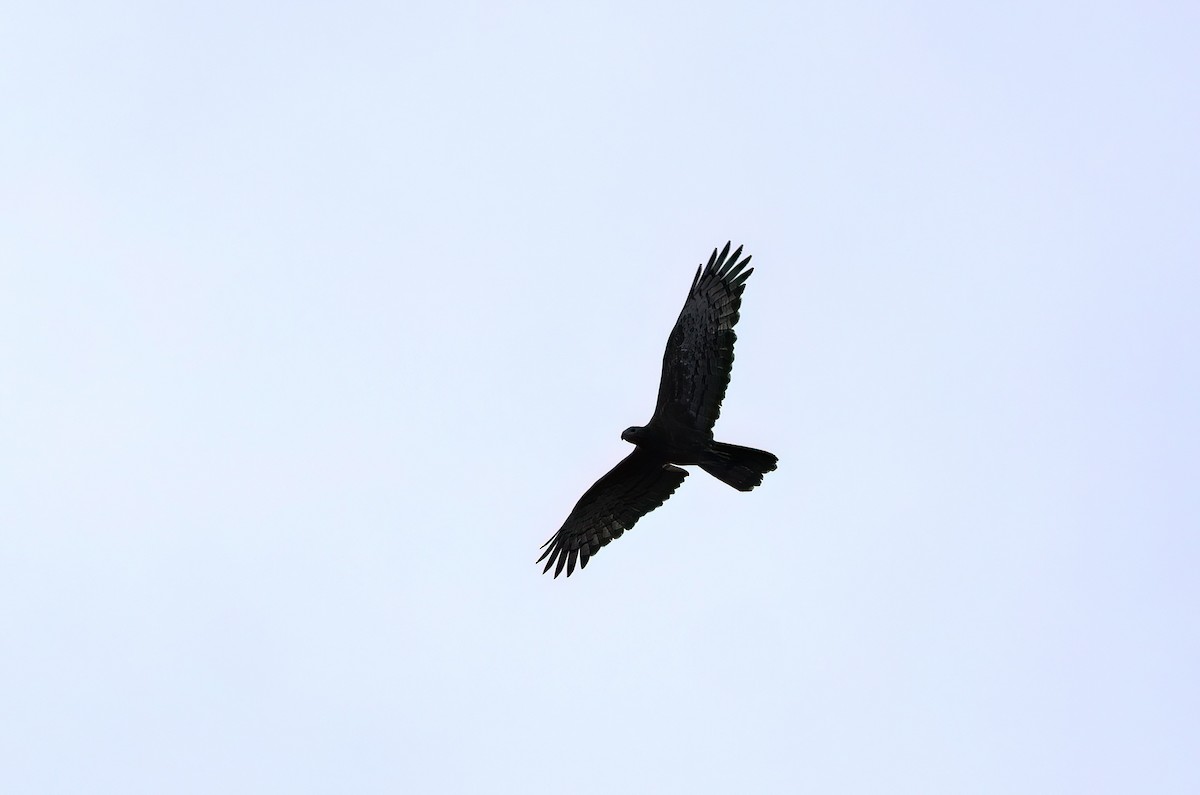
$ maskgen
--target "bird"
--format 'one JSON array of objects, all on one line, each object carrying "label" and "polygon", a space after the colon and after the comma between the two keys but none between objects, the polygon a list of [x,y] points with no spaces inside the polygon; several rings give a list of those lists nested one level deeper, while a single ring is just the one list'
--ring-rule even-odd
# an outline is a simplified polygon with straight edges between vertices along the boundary
[{"label": "bird", "polygon": [[739,491],[749,491],[760,485],[765,474],[776,469],[778,458],[767,451],[714,441],[713,431],[730,378],[742,293],[753,268],[746,268],[751,256],[741,259],[742,245],[730,254],[731,240],[719,252],[715,247],[706,265],[698,267],[682,309],[669,336],[664,354],[660,384],[654,413],[645,426],[628,427],[620,438],[635,445],[634,450],[583,494],[559,530],[542,546],[543,552],[536,562],[546,561],[543,574],[554,568],[554,579],[565,569],[568,576],[587,565],[592,556],[669,498],[689,474],[682,466],[695,465]]}]

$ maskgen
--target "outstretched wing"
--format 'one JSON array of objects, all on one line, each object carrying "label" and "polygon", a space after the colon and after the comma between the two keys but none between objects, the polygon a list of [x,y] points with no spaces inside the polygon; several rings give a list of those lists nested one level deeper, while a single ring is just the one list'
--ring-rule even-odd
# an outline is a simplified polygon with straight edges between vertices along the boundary
[{"label": "outstretched wing", "polygon": [[736,337],[733,327],[738,320],[742,293],[753,268],[744,269],[751,257],[738,261],[742,251],[740,245],[730,256],[730,242],[719,253],[715,249],[706,266],[698,269],[686,301],[668,340],[664,355],[659,394],[654,419],[680,423],[692,429],[710,431],[718,417],[730,376],[734,356],[733,348]]},{"label": "outstretched wing", "polygon": [[687,476],[687,472],[644,451],[639,447],[595,483],[580,499],[558,532],[542,546],[544,550],[537,563],[548,558],[543,573],[555,566],[554,577],[558,576],[566,565],[568,577],[573,573],[577,559],[581,568],[586,566],[590,557],[600,549],[632,527],[643,516],[663,504]]}]

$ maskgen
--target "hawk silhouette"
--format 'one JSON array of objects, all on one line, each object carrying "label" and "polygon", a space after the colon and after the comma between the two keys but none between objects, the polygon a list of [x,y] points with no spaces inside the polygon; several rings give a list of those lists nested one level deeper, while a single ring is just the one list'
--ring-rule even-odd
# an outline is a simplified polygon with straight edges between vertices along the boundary
[{"label": "hawk silhouette", "polygon": [[569,577],[578,563],[581,569],[598,550],[630,529],[643,516],[664,503],[689,474],[677,465],[699,465],[703,470],[738,490],[748,491],[761,484],[765,474],[776,468],[778,457],[766,451],[713,441],[713,431],[730,377],[741,296],[753,268],[745,269],[750,257],[738,261],[742,251],[740,246],[731,254],[729,242],[719,253],[715,248],[706,266],[698,268],[684,305],[667,342],[656,408],[647,425],[627,428],[620,437],[636,446],[632,452],[584,493],[559,530],[543,546],[544,574],[553,567],[555,578],[565,569]]}]

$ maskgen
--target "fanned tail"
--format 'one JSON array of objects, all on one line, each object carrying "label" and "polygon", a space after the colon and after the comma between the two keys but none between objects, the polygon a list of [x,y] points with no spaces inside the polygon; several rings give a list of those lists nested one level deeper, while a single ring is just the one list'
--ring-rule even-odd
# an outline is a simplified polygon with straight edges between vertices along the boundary
[{"label": "fanned tail", "polygon": [[741,491],[749,491],[761,484],[765,474],[776,469],[778,460],[776,456],[766,451],[726,443],[714,442],[711,447],[712,458],[699,464],[702,469],[732,487]]}]

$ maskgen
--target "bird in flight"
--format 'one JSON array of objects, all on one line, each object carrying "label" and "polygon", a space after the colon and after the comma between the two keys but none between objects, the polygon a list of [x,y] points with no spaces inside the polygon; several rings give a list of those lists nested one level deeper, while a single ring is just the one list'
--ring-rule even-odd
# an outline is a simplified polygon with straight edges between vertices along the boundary
[{"label": "bird in flight", "polygon": [[578,565],[582,569],[599,549],[629,530],[642,517],[667,501],[689,473],[678,465],[695,465],[739,491],[749,491],[761,484],[765,474],[776,469],[778,457],[766,451],[714,441],[713,430],[730,377],[741,296],[753,268],[745,269],[750,257],[740,260],[741,246],[731,253],[729,242],[719,253],[715,248],[706,266],[698,268],[684,305],[666,344],[657,404],[648,424],[625,429],[620,438],[635,445],[635,449],[584,493],[559,530],[543,546],[544,573],[553,568],[555,578],[565,569],[569,577]]}]

